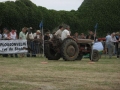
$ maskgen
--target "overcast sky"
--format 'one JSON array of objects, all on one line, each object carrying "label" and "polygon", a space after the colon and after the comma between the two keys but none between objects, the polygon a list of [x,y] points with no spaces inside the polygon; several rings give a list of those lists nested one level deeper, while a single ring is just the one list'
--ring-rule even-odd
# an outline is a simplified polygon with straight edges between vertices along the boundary
[{"label": "overcast sky", "polygon": [[[67,10],[68,11],[73,10],[77,10],[84,0],[31,0],[32,2],[38,6],[42,6],[47,8],[48,9],[61,10]],[[7,1],[16,1],[14,0],[0,0],[0,2]]]}]

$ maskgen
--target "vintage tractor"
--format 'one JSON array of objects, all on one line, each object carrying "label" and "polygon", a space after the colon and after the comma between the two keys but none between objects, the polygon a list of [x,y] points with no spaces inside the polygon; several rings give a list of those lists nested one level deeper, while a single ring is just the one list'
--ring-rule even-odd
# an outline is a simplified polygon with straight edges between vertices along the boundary
[{"label": "vintage tractor", "polygon": [[53,38],[52,40],[45,40],[44,47],[45,55],[48,60],[58,60],[62,57],[65,61],[76,60],[80,60],[84,57],[82,56],[85,55],[89,54],[89,58],[93,61],[98,61],[99,59],[99,52],[96,50],[92,50],[93,41],[89,39],[81,39],[75,40],[71,38],[66,38],[65,40],[61,41],[61,40],[57,38]]}]

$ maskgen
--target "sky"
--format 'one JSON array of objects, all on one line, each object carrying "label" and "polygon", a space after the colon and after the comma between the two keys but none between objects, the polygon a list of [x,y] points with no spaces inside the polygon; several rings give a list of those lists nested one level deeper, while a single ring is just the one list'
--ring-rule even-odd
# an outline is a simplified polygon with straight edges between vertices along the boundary
[{"label": "sky", "polygon": [[[73,10],[77,10],[84,0],[31,0],[32,2],[38,6],[46,7],[48,9],[53,9],[59,11],[60,10],[64,10],[68,11]],[[9,1],[16,1],[14,0],[0,0],[0,2]]]}]

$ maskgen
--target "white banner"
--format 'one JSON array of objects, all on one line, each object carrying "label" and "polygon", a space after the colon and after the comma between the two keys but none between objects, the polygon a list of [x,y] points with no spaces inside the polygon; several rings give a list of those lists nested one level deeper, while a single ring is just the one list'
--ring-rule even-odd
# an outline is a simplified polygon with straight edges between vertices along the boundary
[{"label": "white banner", "polygon": [[24,49],[27,48],[27,40],[0,40],[0,54],[12,54],[23,53],[27,53],[27,50]]}]

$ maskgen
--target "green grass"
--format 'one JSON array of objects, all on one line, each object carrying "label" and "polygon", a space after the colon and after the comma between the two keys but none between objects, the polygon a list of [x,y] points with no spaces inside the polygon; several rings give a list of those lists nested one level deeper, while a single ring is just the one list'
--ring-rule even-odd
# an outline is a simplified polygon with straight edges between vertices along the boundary
[{"label": "green grass", "polygon": [[116,57],[114,57],[111,59],[106,58],[103,56],[99,61],[94,63],[90,63],[89,59],[85,58],[80,61],[65,61],[61,59],[57,61],[49,61],[45,58],[38,58],[40,57],[34,58],[6,58],[0,57],[0,90],[120,90],[120,59],[116,59]]}]

